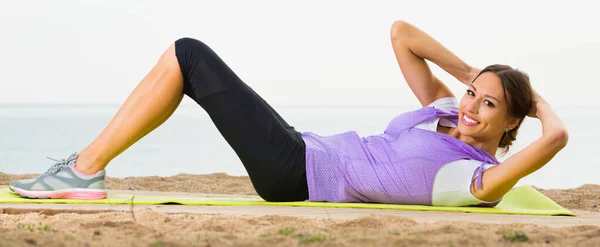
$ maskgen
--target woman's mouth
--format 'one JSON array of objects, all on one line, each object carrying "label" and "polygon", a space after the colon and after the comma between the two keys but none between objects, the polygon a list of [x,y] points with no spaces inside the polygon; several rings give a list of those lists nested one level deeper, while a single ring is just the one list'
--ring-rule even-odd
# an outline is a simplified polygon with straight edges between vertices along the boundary
[{"label": "woman's mouth", "polygon": [[479,124],[479,122],[475,120],[470,118],[463,114],[462,118],[461,119],[462,123],[467,126],[474,126],[478,124]]}]

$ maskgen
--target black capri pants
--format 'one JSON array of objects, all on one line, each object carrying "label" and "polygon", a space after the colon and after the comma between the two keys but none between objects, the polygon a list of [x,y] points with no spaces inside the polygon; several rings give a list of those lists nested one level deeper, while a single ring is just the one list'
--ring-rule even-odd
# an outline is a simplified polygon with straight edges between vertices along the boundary
[{"label": "black capri pants", "polygon": [[259,196],[268,201],[303,201],[308,199],[308,188],[306,179],[305,158],[306,149],[300,133],[291,126],[268,104],[233,72],[217,55],[214,51],[201,41],[189,38],[182,38],[175,42],[176,55],[183,76],[184,84],[183,93],[190,97],[206,111],[217,128],[228,143],[233,149],[245,167],[253,185]]}]

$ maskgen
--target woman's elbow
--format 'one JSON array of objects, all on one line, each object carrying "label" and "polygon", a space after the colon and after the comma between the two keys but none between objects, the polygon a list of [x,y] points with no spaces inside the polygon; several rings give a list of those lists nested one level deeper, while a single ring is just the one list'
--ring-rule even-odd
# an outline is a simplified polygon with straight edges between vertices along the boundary
[{"label": "woman's elbow", "polygon": [[405,37],[412,25],[405,21],[401,20],[396,20],[392,25],[390,32],[390,38],[393,40],[397,40]]},{"label": "woman's elbow", "polygon": [[560,150],[564,148],[567,144],[568,143],[569,135],[567,130],[563,128],[562,128],[552,132],[549,136],[549,142],[554,145],[555,145],[558,150]]},{"label": "woman's elbow", "polygon": [[560,143],[561,143],[563,148],[567,145],[569,138],[568,130],[564,129],[560,131],[559,137]]}]

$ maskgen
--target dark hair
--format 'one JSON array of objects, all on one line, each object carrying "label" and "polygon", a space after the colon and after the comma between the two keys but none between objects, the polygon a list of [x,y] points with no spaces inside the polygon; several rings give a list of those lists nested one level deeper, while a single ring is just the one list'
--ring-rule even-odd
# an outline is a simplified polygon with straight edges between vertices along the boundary
[{"label": "dark hair", "polygon": [[499,78],[503,87],[509,115],[520,119],[516,127],[504,133],[499,143],[498,147],[504,150],[501,152],[505,155],[508,151],[510,146],[516,138],[519,127],[530,110],[533,103],[533,90],[530,83],[529,76],[523,72],[506,65],[495,64],[488,66],[481,71],[476,78],[486,72],[492,72]]}]

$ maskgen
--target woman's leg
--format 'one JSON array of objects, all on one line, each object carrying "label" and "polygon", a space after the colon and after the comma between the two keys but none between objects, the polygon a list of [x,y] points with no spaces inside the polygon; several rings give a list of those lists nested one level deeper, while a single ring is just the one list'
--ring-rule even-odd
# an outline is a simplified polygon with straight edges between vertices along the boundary
[{"label": "woman's leg", "polygon": [[305,158],[305,145],[299,132],[282,119],[267,103],[246,84],[219,58],[215,52],[203,43],[195,39],[184,38],[175,42],[176,53],[184,80],[184,93],[190,97],[204,108],[221,134],[236,153],[245,167],[256,190],[263,199],[270,201],[295,201],[308,199],[308,191],[306,181]]},{"label": "woman's leg", "polygon": [[81,152],[76,167],[86,173],[93,173],[103,169],[116,156],[164,122],[172,113],[180,102],[183,94],[187,95],[205,109],[224,138],[234,150],[244,165],[256,190],[263,199],[274,201],[283,201],[304,200],[308,198],[305,168],[305,147],[299,132],[291,126],[268,104],[235,74],[208,46],[197,40],[186,38],[179,40],[165,52],[153,70],[138,86],[103,132],[86,148]]},{"label": "woman's leg", "polygon": [[133,144],[159,126],[171,116],[183,98],[183,80],[175,54],[175,47],[173,45],[166,50],[150,73],[146,76],[132,92],[105,129],[84,149],[80,152],[76,164],[78,170],[86,174],[92,174],[105,168],[109,162]]},{"label": "woman's leg", "polygon": [[59,161],[40,176],[34,179],[12,181],[8,186],[11,190],[23,196],[33,198],[61,198],[84,199],[101,199],[106,197],[105,184],[105,173],[104,169],[111,160],[130,146],[164,122],[178,106],[183,96],[183,81],[175,53],[174,44],[163,54],[156,65],[134,90],[109,124],[93,142],[80,153]]},{"label": "woman's leg", "polygon": [[[184,93],[189,96],[205,109],[220,132],[236,153],[244,165],[258,194],[266,200],[273,201],[294,201],[308,199],[305,165],[305,146],[299,132],[287,123],[257,94],[234,74],[229,68],[208,46],[197,40],[185,38],[179,40],[165,52],[151,72],[135,89],[109,124],[93,142],[80,153],[75,166],[59,171],[63,166],[49,168],[49,174],[64,173],[50,178],[43,175],[34,181],[12,181],[10,188],[25,196],[40,198],[101,198],[107,193],[96,190],[104,188],[104,169],[111,160],[130,146],[164,122],[173,112],[179,104]],[[72,195],[61,195],[60,189],[75,189],[82,186],[90,190],[82,194],[80,190],[73,190]],[[56,165],[69,164],[76,158],[70,157]],[[77,175],[76,170],[93,176]],[[76,177],[80,179],[75,183],[71,180]],[[99,193],[92,196],[88,193]]]}]

